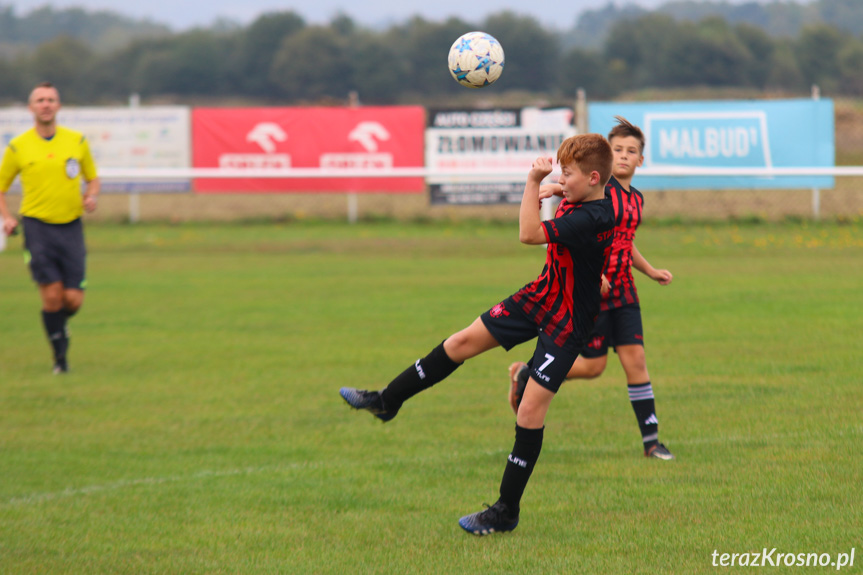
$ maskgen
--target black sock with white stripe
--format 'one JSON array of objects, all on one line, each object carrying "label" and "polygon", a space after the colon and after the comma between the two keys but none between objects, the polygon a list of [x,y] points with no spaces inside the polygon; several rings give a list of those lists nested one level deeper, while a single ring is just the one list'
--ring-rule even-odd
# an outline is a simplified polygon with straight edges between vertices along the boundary
[{"label": "black sock with white stripe", "polygon": [[651,382],[640,384],[628,385],[629,397],[639,425],[645,449],[649,448],[658,443],[658,420],[655,414],[655,402]]},{"label": "black sock with white stripe", "polygon": [[63,311],[50,312],[42,310],[42,317],[43,323],[47,337],[52,347],[54,356],[55,364],[66,365],[66,355],[68,347],[68,336],[66,328],[67,313]]},{"label": "black sock with white stripe", "polygon": [[418,360],[394,379],[381,393],[385,408],[390,411],[399,409],[404,401],[443,380],[458,368],[462,364],[453,362],[447,355],[442,342],[425,357]]},{"label": "black sock with white stripe", "polygon": [[520,501],[539,456],[542,447],[544,427],[537,429],[527,429],[516,425],[515,442],[511,453],[508,457],[500,488],[500,501],[506,504],[511,518],[517,517],[520,509]]}]

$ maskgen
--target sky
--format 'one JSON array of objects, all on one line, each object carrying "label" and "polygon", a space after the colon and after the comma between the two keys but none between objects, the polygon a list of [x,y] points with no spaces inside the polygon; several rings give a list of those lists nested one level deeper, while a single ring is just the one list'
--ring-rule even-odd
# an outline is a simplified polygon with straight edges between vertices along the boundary
[{"label": "sky", "polygon": [[[168,26],[177,31],[199,26],[208,26],[221,17],[246,25],[262,13],[291,10],[299,14],[310,24],[326,24],[338,13],[346,14],[361,25],[373,27],[403,22],[416,14],[433,21],[441,21],[451,16],[458,16],[469,22],[478,22],[490,14],[508,10],[520,15],[533,16],[546,27],[564,30],[571,27],[583,11],[600,8],[612,3],[618,6],[629,4],[651,9],[664,4],[666,0],[470,0],[349,0],[214,0],[189,2],[167,0],[0,0],[0,7],[12,6],[19,17],[47,4],[57,9],[77,7],[89,10],[108,10],[138,19],[148,19]],[[734,5],[754,0],[729,0]],[[763,4],[773,0],[755,0]]]}]

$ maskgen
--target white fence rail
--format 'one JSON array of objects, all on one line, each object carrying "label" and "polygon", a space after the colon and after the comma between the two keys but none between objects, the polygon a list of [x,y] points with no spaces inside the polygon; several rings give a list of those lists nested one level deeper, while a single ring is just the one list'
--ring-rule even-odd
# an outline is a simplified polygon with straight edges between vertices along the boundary
[{"label": "white fence rail", "polygon": [[[471,181],[491,182],[521,180],[526,176],[526,170],[470,170],[448,171],[432,170],[422,167],[398,167],[386,169],[331,169],[309,168],[269,169],[185,168],[154,168],[150,169],[100,168],[100,177],[107,180],[137,179],[146,180],[176,180],[201,178],[250,179],[265,178],[270,179],[337,178],[392,178],[421,177],[429,180],[450,182]],[[643,168],[638,171],[638,177],[665,176],[745,176],[749,177],[832,176],[838,177],[863,176],[863,166],[837,166],[830,167],[746,168],[700,168],[692,167],[668,168]]]},{"label": "white fence rail", "polygon": [[[199,179],[292,179],[315,178],[340,179],[363,178],[423,178],[430,183],[489,183],[521,181],[526,175],[526,170],[470,170],[444,171],[418,167],[398,167],[386,169],[330,169],[312,168],[266,169],[188,168],[157,168],[143,169],[121,168],[100,168],[100,177],[107,181],[116,180],[171,181]],[[728,177],[740,176],[758,178],[787,177],[863,177],[863,166],[836,166],[831,167],[739,168],[706,168],[684,167],[643,168],[638,171],[638,177],[683,177],[687,176]],[[139,220],[139,192],[127,192],[129,196],[129,220],[135,222]],[[352,224],[357,218],[357,198],[355,192],[348,192],[348,219]],[[820,190],[813,187],[811,199],[812,215],[816,220],[820,218]],[[554,173],[549,177],[553,178],[558,175]]]}]

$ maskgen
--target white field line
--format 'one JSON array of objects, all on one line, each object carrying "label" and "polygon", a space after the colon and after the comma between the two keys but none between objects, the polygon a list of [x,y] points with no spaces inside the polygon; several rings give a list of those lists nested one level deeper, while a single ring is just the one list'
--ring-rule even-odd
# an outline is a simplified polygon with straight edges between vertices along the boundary
[{"label": "white field line", "polygon": [[58,499],[119,490],[138,486],[155,485],[182,482],[196,481],[204,479],[244,475],[253,475],[267,472],[314,467],[319,465],[304,463],[276,466],[265,466],[216,471],[207,470],[187,475],[130,479],[122,480],[100,485],[93,485],[76,488],[67,488],[60,491],[36,493],[10,499],[2,504],[6,506],[20,506],[50,501]]},{"label": "white field line", "polygon": [[[129,479],[103,484],[64,489],[59,491],[35,493],[12,498],[0,503],[0,507],[19,507],[53,501],[60,499],[108,492],[143,486],[196,481],[213,478],[270,473],[278,473],[303,469],[338,467],[338,462],[309,462],[251,467],[216,471],[206,470],[186,475]],[[822,441],[836,437],[849,437],[863,435],[863,425],[839,430],[832,430],[829,434],[804,431],[789,433],[780,433],[757,435],[734,435],[688,439],[674,439],[672,445],[695,445],[737,443],[752,443],[782,441],[790,439],[809,439]],[[544,447],[543,452],[569,453],[578,451],[595,452],[614,452],[629,448],[618,445],[581,445],[573,447],[553,446]],[[408,460],[417,463],[437,461],[440,457],[421,457]],[[486,456],[503,455],[507,451],[503,449],[484,452]]]}]

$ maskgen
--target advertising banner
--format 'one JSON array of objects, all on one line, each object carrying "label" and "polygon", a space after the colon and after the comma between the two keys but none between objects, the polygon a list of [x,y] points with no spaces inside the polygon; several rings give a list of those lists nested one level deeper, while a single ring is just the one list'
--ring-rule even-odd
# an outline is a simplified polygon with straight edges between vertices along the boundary
[{"label": "advertising banner", "polygon": [[[190,113],[188,107],[166,106],[162,107],[147,107],[61,108],[57,118],[59,124],[83,133],[88,140],[98,170],[109,168],[188,168],[190,164]],[[102,190],[106,192],[138,192],[187,191],[191,188],[189,179],[178,179],[174,181],[136,179],[127,181],[103,180]],[[13,137],[33,127],[33,116],[25,107],[0,109],[0,143],[4,148]]]},{"label": "advertising banner", "polygon": [[835,184],[832,176],[785,175],[781,176],[650,176],[650,169],[695,168],[822,168],[835,166],[834,115],[832,100],[799,99],[779,101],[724,101],[625,103],[589,103],[589,123],[591,131],[606,134],[616,124],[615,115],[620,115],[643,129],[646,140],[643,169],[636,174],[638,189],[672,189],[831,188]]},{"label": "advertising banner", "polygon": [[[416,106],[399,107],[322,107],[300,108],[283,107],[263,108],[196,108],[193,112],[193,164],[195,168],[262,169],[316,168],[327,169],[360,169],[421,168],[423,159],[424,108]],[[316,191],[346,192],[381,191],[395,193],[415,193],[425,191],[423,177],[334,177],[330,178],[241,178],[195,179],[195,189],[199,192],[279,192]]]},{"label": "advertising banner", "polygon": [[479,204],[520,203],[523,193],[525,179],[532,163],[539,156],[556,157],[556,152],[563,140],[575,134],[572,108],[541,109],[537,108],[466,110],[429,110],[426,134],[426,164],[432,204]]}]

